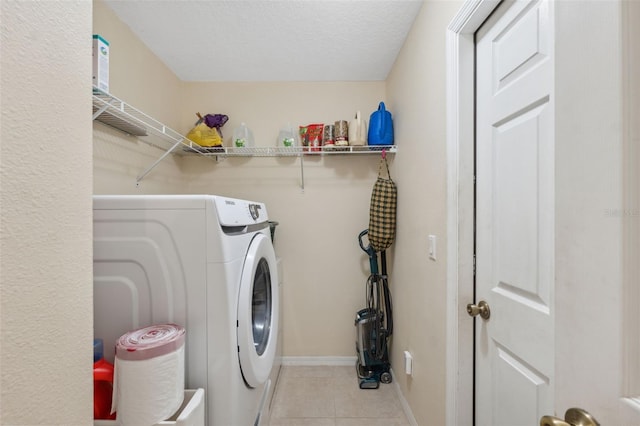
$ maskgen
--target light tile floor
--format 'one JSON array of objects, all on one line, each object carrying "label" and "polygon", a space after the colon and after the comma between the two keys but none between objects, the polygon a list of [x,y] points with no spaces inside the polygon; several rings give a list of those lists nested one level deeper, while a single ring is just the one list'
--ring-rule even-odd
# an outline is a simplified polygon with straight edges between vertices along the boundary
[{"label": "light tile floor", "polygon": [[335,366],[283,366],[273,399],[269,426],[409,426],[410,424],[405,415],[396,391],[395,384],[380,384],[380,388],[363,390],[359,388],[355,367]]}]

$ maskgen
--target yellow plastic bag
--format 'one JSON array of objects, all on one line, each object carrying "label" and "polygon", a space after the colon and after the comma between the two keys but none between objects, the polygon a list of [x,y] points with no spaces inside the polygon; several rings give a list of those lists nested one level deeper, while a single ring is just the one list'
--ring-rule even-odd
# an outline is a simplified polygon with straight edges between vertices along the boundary
[{"label": "yellow plastic bag", "polygon": [[188,132],[187,137],[190,140],[201,146],[206,147],[211,147],[222,146],[223,142],[221,137],[216,128],[211,128],[203,123],[199,123]]}]

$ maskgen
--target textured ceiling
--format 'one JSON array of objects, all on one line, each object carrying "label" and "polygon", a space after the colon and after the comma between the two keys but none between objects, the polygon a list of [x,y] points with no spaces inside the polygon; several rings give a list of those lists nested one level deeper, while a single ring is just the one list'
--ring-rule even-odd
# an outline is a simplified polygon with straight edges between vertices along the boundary
[{"label": "textured ceiling", "polygon": [[107,4],[126,25],[183,81],[374,81],[385,80],[422,4],[422,0],[226,0],[104,0]]}]

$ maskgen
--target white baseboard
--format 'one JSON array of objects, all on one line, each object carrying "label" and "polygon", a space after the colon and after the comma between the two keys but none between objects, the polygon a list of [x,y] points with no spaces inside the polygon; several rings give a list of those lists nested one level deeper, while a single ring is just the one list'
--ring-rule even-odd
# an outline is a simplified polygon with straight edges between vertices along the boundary
[{"label": "white baseboard", "polygon": [[[354,366],[358,357],[354,356],[319,357],[301,357],[292,356],[288,357],[282,357],[282,366]],[[409,405],[402,392],[392,368],[391,372],[393,379],[392,383],[395,389],[403,410],[411,426],[419,426],[411,410]]]},{"label": "white baseboard", "polygon": [[411,426],[419,426],[415,418],[409,405],[402,392],[393,369],[391,369],[391,373],[393,378],[393,385],[395,386],[396,392],[404,412]]},{"label": "white baseboard", "polygon": [[346,356],[324,357],[306,357],[286,356],[282,358],[282,365],[297,366],[355,366],[357,358],[356,356]]}]

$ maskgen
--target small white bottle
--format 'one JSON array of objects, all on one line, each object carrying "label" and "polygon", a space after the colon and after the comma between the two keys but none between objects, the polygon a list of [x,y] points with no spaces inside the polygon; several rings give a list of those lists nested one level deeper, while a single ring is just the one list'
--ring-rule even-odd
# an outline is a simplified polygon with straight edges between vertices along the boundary
[{"label": "small white bottle", "polygon": [[348,135],[349,145],[354,146],[363,146],[367,144],[367,125],[366,120],[362,119],[360,111],[357,111],[354,120],[352,120],[348,127]]},{"label": "small white bottle", "polygon": [[243,121],[239,126],[234,129],[232,143],[232,148],[248,148],[254,146],[254,139],[252,131],[248,128]]}]

